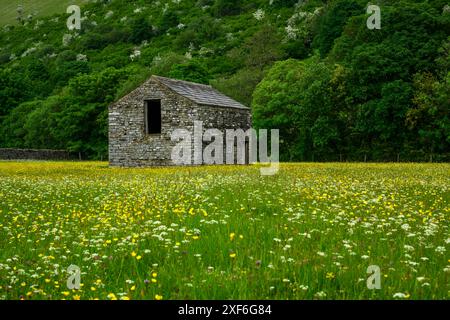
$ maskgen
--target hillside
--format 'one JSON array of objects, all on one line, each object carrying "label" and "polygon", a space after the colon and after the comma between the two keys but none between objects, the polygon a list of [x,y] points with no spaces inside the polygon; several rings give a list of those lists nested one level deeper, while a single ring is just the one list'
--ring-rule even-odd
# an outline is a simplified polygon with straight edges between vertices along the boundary
[{"label": "hillside", "polygon": [[[133,1],[113,0],[86,3],[82,9],[81,30],[69,31],[66,26],[65,1],[43,1],[34,9],[45,15],[60,12],[60,16],[34,17],[24,25],[6,26],[0,32],[0,147],[43,148],[67,149],[74,152],[81,152],[85,158],[98,159],[107,157],[107,106],[134,88],[152,74],[209,84],[252,108],[256,128],[280,128],[282,161],[334,161],[339,160],[366,161],[445,161],[450,159],[450,73],[450,9],[445,0],[415,1],[380,1],[382,16],[382,30],[368,30],[366,23],[369,16],[366,12],[367,1],[357,0],[308,1],[286,0],[187,0]],[[1,1],[4,23],[12,19],[16,3]]]},{"label": "hillside", "polygon": [[66,8],[70,5],[76,4],[77,5],[82,5],[88,2],[90,0],[38,0],[40,1],[32,0],[0,0],[0,27],[9,24],[18,24],[17,18],[18,14],[17,8],[22,5],[23,11],[22,16],[26,19],[30,15],[36,18],[44,17],[56,14],[61,14],[66,12]]}]

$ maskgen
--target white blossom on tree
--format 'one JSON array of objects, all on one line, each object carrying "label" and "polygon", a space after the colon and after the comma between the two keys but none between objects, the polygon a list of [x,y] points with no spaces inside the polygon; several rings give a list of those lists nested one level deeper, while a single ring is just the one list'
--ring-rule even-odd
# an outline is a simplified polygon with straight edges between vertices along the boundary
[{"label": "white blossom on tree", "polygon": [[257,11],[253,13],[254,18],[259,21],[263,20],[265,16],[265,14],[264,10],[260,9],[257,10]]}]

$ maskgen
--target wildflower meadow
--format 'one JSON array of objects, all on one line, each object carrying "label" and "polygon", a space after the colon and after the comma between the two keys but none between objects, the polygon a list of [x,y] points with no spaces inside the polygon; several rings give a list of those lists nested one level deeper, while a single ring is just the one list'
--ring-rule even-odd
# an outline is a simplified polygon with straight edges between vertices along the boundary
[{"label": "wildflower meadow", "polygon": [[[112,169],[105,162],[0,162],[0,299],[136,300],[229,299],[448,299],[450,267],[449,201],[450,164],[282,164],[276,176],[260,176],[259,166],[221,166],[174,168]],[[368,288],[369,266],[379,271],[379,288]],[[79,269],[79,288],[70,287],[70,265]]]}]

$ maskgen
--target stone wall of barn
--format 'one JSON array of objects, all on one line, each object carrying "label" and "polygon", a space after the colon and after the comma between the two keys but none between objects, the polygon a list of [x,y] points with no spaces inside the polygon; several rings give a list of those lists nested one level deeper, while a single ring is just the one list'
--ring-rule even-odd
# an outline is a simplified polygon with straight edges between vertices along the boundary
[{"label": "stone wall of barn", "polygon": [[[252,119],[250,110],[248,109],[229,108],[225,107],[212,106],[198,105],[197,120],[203,122],[203,132],[210,128],[216,128],[223,132],[223,144],[224,146],[223,157],[224,164],[227,156],[226,141],[226,129],[234,130],[241,129],[246,131],[252,127]],[[233,156],[235,160],[237,164],[237,144],[235,141]],[[210,143],[208,142],[203,142],[203,149]],[[245,146],[248,150],[248,145]]]},{"label": "stone wall of barn", "polygon": [[[150,79],[140,87],[114,104],[109,107],[109,158],[111,166],[130,167],[161,166],[169,166],[173,165],[171,158],[172,149],[177,143],[171,141],[171,134],[176,129],[186,129],[192,132],[194,121],[203,121],[204,129],[211,128],[216,128],[220,130],[240,128],[245,129],[251,128],[251,110],[210,106],[200,106],[162,85],[156,80]],[[145,128],[145,100],[161,99],[162,133],[157,135],[147,135]]]}]

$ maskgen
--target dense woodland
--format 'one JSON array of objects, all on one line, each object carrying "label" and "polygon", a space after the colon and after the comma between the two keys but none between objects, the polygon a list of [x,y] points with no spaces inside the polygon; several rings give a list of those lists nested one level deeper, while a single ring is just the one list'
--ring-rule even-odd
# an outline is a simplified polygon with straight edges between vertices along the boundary
[{"label": "dense woodland", "polygon": [[85,159],[107,159],[107,106],[133,89],[153,74],[209,84],[252,108],[255,128],[280,128],[281,144],[281,160],[289,161],[450,161],[450,8],[447,0],[387,0],[371,1],[381,7],[381,30],[369,30],[366,26],[368,0],[302,0],[189,0],[131,1],[113,0],[92,2],[82,7],[81,30],[69,31],[66,25],[67,13],[49,17],[24,19],[14,26],[4,26],[0,32],[0,147],[65,149],[82,154]]}]

